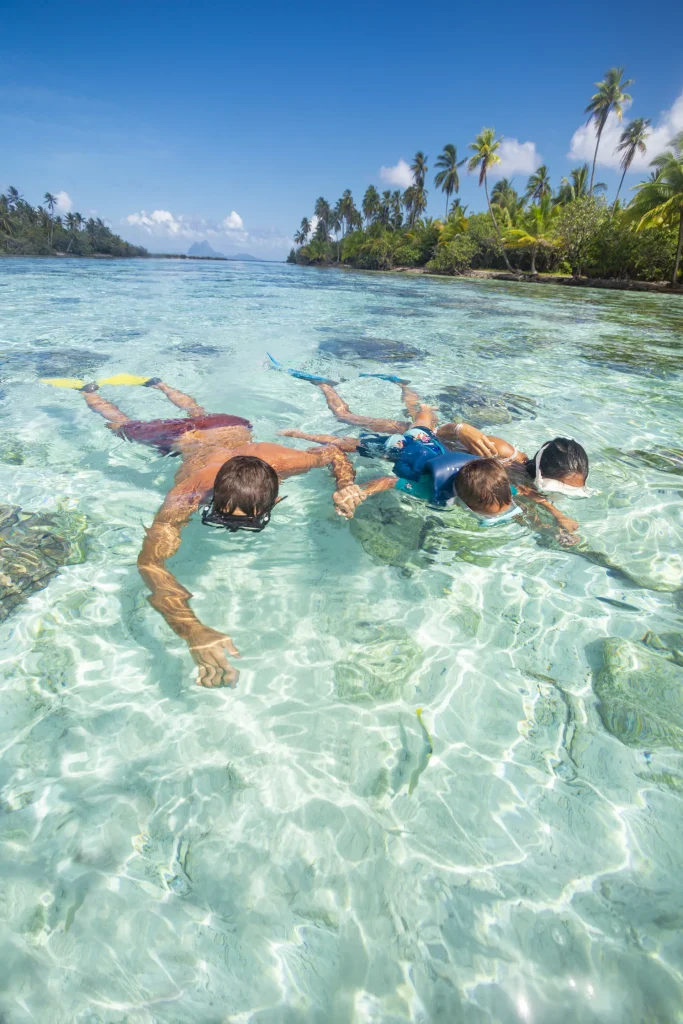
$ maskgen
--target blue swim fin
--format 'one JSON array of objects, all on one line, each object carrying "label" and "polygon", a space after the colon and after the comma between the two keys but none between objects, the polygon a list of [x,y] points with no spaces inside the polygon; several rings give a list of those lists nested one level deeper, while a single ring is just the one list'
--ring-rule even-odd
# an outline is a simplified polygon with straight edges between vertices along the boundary
[{"label": "blue swim fin", "polygon": [[408,385],[410,381],[391,374],[375,373],[360,373],[359,376],[366,378],[374,378],[403,385]]},{"label": "blue swim fin", "polygon": [[274,369],[283,370],[293,377],[315,383],[323,383],[332,386],[336,386],[338,382],[322,376],[295,369],[287,368],[282,364],[271,354],[267,353],[269,359]]}]

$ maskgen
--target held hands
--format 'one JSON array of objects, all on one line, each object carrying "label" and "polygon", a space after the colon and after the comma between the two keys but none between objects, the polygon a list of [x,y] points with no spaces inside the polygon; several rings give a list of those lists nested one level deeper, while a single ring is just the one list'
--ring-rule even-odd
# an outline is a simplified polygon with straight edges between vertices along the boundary
[{"label": "held hands", "polygon": [[240,656],[230,637],[208,627],[203,627],[194,633],[188,640],[189,651],[198,667],[197,684],[209,688],[226,686],[235,688],[240,673],[228,662],[225,652],[236,658]]},{"label": "held hands", "polygon": [[496,457],[498,453],[496,447],[484,433],[472,425],[466,424],[460,425],[456,435],[458,439],[470,453],[484,457]]},{"label": "held hands", "polygon": [[355,510],[368,496],[357,484],[350,484],[339,489],[333,495],[333,501],[338,515],[342,516],[348,519],[353,518]]}]

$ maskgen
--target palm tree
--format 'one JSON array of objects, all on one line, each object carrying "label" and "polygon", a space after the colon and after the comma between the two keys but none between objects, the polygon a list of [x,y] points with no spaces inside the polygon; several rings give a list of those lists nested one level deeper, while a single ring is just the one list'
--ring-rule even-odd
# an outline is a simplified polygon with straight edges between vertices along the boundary
[{"label": "palm tree", "polygon": [[418,151],[410,168],[413,173],[413,179],[414,183],[420,186],[424,186],[428,169],[426,162],[427,158],[422,151]]},{"label": "palm tree", "polygon": [[504,247],[502,237],[491,206],[488,189],[487,173],[490,168],[500,163],[500,157],[497,152],[503,137],[495,139],[495,129],[484,128],[478,135],[473,143],[468,146],[475,154],[469,159],[468,168],[469,172],[479,171],[479,185],[484,185],[488,208],[502,251],[506,266],[510,273],[514,272]]},{"label": "palm tree", "polygon": [[339,235],[343,233],[344,223],[344,213],[343,215],[344,202],[342,197],[331,211],[329,223],[329,229],[334,233],[337,246],[337,262],[340,262],[341,242]]},{"label": "palm tree", "polygon": [[451,204],[448,216],[450,218],[454,216],[459,216],[461,212],[463,217],[468,207],[462,204],[460,197],[456,197]]},{"label": "palm tree", "polygon": [[[569,178],[565,177],[561,178],[561,183],[556,200],[558,204],[566,204],[588,196],[589,194],[588,177],[588,165],[584,164],[573,169],[570,173]],[[605,183],[600,182],[593,184],[593,192],[598,191],[605,191],[607,187]]]},{"label": "palm tree", "polygon": [[541,165],[537,169],[528,179],[526,191],[524,195],[524,200],[528,202],[530,200],[534,202],[542,200],[543,198],[552,196],[552,191],[548,169],[546,165]]},{"label": "palm tree", "polygon": [[512,228],[507,232],[505,244],[510,248],[516,248],[529,249],[531,256],[531,274],[536,275],[536,258],[539,248],[549,248],[553,246],[554,223],[559,213],[559,208],[553,204],[550,196],[546,195],[524,215],[522,227]]},{"label": "palm tree", "polygon": [[466,158],[458,162],[456,146],[447,143],[437,159],[435,165],[439,170],[434,179],[436,187],[441,189],[446,195],[446,218],[448,213],[450,198],[453,192],[459,192],[459,182],[458,169],[466,162]]},{"label": "palm tree", "polygon": [[596,129],[596,143],[591,174],[589,194],[593,195],[593,182],[597,157],[601,136],[610,112],[614,112],[620,122],[623,115],[623,104],[631,100],[631,96],[622,90],[632,84],[632,80],[621,81],[625,68],[614,68],[608,70],[603,80],[595,83],[597,90],[584,112],[589,114],[588,123],[594,120]]},{"label": "palm tree", "polygon": [[620,161],[620,165],[623,171],[615,199],[613,211],[615,211],[625,175],[629,169],[637,152],[644,154],[646,150],[645,140],[649,135],[648,129],[652,120],[643,118],[636,118],[623,131],[616,149],[623,154]]},{"label": "palm tree", "polygon": [[650,164],[658,170],[655,180],[649,179],[637,185],[637,194],[627,209],[629,219],[637,219],[636,231],[655,226],[678,227],[678,242],[671,284],[676,285],[680,265],[683,246],[683,131],[673,138],[669,144],[671,148],[655,157]]},{"label": "palm tree", "polygon": [[14,225],[11,214],[13,209],[10,207],[7,195],[2,195],[0,198],[0,231],[8,235],[12,235],[14,230]]},{"label": "palm tree", "polygon": [[426,175],[428,171],[427,158],[422,151],[418,151],[411,166],[413,174],[413,183],[404,194],[404,202],[409,212],[409,226],[413,226],[416,219],[419,219],[426,208],[428,192],[425,187]]},{"label": "palm tree", "polygon": [[52,247],[53,229],[53,218],[55,206],[56,206],[58,201],[56,197],[49,192],[46,192],[44,196],[44,200],[50,212],[50,224],[49,243]]},{"label": "palm tree", "polygon": [[74,215],[76,220],[76,230],[80,231],[83,227],[84,223],[84,219],[80,213],[76,212]]},{"label": "palm tree", "polygon": [[[391,223],[393,230],[400,230],[403,224],[403,205],[402,194],[400,190],[395,190],[390,193],[389,206]],[[389,195],[389,193],[384,193],[385,195]]]},{"label": "palm tree", "polygon": [[23,197],[14,186],[8,186],[7,193],[7,201],[10,209],[15,209],[22,201]]},{"label": "palm tree", "polygon": [[363,198],[362,205],[362,211],[366,221],[366,226],[376,219],[380,209],[381,202],[379,194],[374,185],[370,185],[367,189]]},{"label": "palm tree", "polygon": [[323,197],[319,197],[315,204],[314,211],[314,215],[318,218],[319,222],[323,223],[325,230],[325,241],[329,236],[329,232],[328,227],[331,213],[331,209],[330,205]]},{"label": "palm tree", "polygon": [[390,190],[384,190],[381,196],[379,207],[376,217],[376,222],[386,229],[390,226],[391,218],[391,210],[392,194]]}]

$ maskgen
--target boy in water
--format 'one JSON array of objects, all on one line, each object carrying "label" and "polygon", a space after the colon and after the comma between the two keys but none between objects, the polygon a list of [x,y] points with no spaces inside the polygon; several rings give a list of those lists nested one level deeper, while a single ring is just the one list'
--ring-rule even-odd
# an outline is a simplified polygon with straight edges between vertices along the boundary
[{"label": "boy in water", "polygon": [[221,414],[208,415],[193,399],[157,379],[130,379],[161,392],[174,404],[188,414],[188,419],[132,421],[118,407],[98,394],[99,385],[79,382],[50,382],[79,389],[90,409],[105,418],[116,436],[152,446],[165,454],[179,455],[182,461],[171,487],[146,534],[138,559],[138,570],[151,592],[149,602],[186,643],[198,669],[197,684],[204,686],[234,686],[240,673],[228,662],[226,655],[239,656],[230,637],[202,624],[188,605],[191,595],[174,577],[165,564],[180,548],[181,532],[195,512],[204,504],[203,524],[234,532],[241,529],[257,533],[265,528],[278,501],[279,480],[329,465],[338,485],[332,499],[339,514],[349,518],[365,496],[354,482],[354,468],[340,447],[327,445],[302,452],[273,443],[256,443],[251,440],[251,423],[240,417]]}]

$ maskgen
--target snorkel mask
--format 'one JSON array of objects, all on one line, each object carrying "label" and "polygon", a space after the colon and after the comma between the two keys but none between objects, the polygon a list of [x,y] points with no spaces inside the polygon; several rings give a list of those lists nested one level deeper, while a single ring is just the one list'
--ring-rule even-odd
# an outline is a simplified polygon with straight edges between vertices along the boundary
[{"label": "snorkel mask", "polygon": [[566,484],[562,481],[543,477],[540,467],[542,455],[552,442],[547,442],[537,453],[534,460],[535,474],[534,482],[537,489],[544,492],[556,492],[565,494],[572,497],[585,498],[593,496],[599,492],[585,485],[581,486],[574,486]]},{"label": "snorkel mask", "polygon": [[[222,513],[210,506],[205,507],[202,511],[202,521],[203,525],[221,529],[225,529],[232,533],[242,530],[250,532],[261,532],[270,522],[272,508],[255,516],[239,515],[232,513]],[[280,501],[284,500],[286,496],[283,496]]]},{"label": "snorkel mask", "polygon": [[513,501],[510,508],[505,512],[493,515],[488,515],[476,512],[472,509],[456,495],[446,503],[450,507],[457,505],[466,510],[469,514],[475,518],[480,526],[487,528],[505,524],[509,522],[522,513],[522,509]]}]

